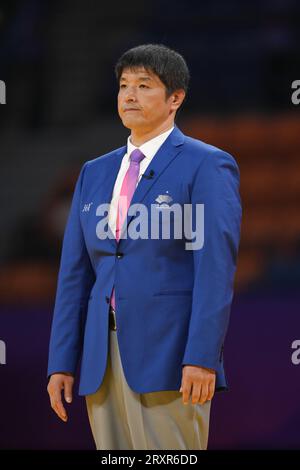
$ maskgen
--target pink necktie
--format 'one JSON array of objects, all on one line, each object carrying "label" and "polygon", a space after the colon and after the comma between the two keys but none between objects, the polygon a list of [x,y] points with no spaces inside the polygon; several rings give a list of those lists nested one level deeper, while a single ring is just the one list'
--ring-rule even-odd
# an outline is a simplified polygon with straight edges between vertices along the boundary
[{"label": "pink necktie", "polygon": [[[146,156],[138,149],[135,149],[130,156],[130,165],[127,171],[123,180],[118,203],[117,219],[116,224],[116,239],[119,243],[119,239],[132,197],[134,193],[139,175],[140,165],[141,160]],[[113,287],[110,304],[115,310],[115,289]]]}]

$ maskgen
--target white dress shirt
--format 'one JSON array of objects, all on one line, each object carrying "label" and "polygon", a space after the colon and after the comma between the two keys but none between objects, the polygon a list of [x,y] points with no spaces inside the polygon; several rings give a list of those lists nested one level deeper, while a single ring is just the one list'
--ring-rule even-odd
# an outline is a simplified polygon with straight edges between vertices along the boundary
[{"label": "white dress shirt", "polygon": [[133,150],[138,149],[146,156],[140,163],[139,178],[138,176],[137,185],[140,180],[143,173],[145,173],[146,169],[157,152],[174,128],[174,125],[172,128],[153,138],[143,144],[139,147],[137,147],[132,144],[129,136],[127,140],[127,152],[124,156],[122,160],[121,164],[115,183],[113,191],[112,199],[110,205],[108,220],[109,225],[112,232],[115,236],[116,230],[116,225],[118,201],[120,194],[123,180],[128,169],[130,164],[130,156]]}]

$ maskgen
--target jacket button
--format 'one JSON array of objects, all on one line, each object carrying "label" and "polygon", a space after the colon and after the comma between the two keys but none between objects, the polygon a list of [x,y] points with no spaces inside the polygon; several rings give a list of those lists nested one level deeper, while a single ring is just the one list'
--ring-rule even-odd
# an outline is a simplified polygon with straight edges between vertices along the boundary
[{"label": "jacket button", "polygon": [[105,299],[107,303],[109,303],[109,299],[110,300],[108,296],[106,296]]},{"label": "jacket button", "polygon": [[124,254],[119,252],[117,252],[116,255],[117,258],[120,259],[124,256]]}]

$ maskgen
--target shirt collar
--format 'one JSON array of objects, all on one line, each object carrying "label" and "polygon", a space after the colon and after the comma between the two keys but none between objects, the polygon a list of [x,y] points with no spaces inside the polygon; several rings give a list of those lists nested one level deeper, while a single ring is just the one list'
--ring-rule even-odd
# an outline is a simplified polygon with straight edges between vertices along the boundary
[{"label": "shirt collar", "polygon": [[173,130],[175,126],[173,126],[173,127],[153,138],[147,141],[139,147],[134,146],[131,142],[130,137],[132,136],[128,136],[127,143],[127,156],[128,162],[132,151],[138,148],[145,156],[146,159],[151,160],[153,156],[153,152],[154,150],[154,155],[158,149],[166,139],[168,136]]}]

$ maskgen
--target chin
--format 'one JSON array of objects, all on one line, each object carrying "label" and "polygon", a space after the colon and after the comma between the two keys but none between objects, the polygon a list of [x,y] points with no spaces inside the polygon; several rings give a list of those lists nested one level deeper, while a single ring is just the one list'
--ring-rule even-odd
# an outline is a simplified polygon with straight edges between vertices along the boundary
[{"label": "chin", "polygon": [[138,124],[138,123],[135,119],[131,119],[127,117],[124,117],[122,120],[123,124],[125,127],[130,129],[139,127]]},{"label": "chin", "polygon": [[131,120],[126,119],[122,119],[122,122],[125,127],[131,129],[131,128],[133,124],[131,121]]}]

